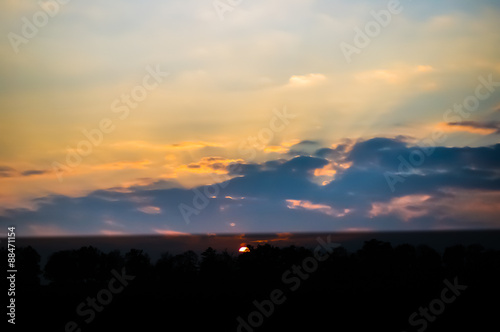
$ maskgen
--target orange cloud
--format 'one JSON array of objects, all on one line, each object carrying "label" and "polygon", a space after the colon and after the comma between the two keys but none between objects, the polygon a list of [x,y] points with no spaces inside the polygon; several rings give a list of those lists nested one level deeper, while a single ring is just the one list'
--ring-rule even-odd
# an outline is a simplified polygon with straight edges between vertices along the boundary
[{"label": "orange cloud", "polygon": [[188,141],[172,144],[157,144],[144,141],[126,141],[112,144],[111,146],[115,148],[128,150],[132,149],[145,150],[159,151],[176,150],[190,150],[197,149],[205,147],[218,147],[223,145],[211,142],[197,141]]},{"label": "orange cloud", "polygon": [[228,174],[227,168],[230,164],[235,163],[244,163],[244,159],[227,159],[220,157],[203,157],[199,162],[187,164],[188,165],[181,165],[175,170],[180,172],[201,173],[207,173]]},{"label": "orange cloud", "polygon": [[226,194],[225,198],[227,199],[234,200],[241,200],[246,198],[244,197],[237,197],[227,196]]},{"label": "orange cloud", "polygon": [[159,207],[151,206],[146,206],[138,208],[138,210],[146,214],[159,214],[161,213],[161,209]]},{"label": "orange cloud", "polygon": [[151,161],[147,160],[141,160],[143,161],[123,162],[116,162],[98,165],[92,166],[93,169],[104,170],[112,170],[133,169],[148,169],[147,165],[151,165]]},{"label": "orange cloud", "polygon": [[301,141],[298,139],[291,139],[293,140],[283,142],[279,145],[271,145],[264,148],[264,152],[267,153],[278,153],[283,154],[289,152],[291,147],[294,145],[299,143]]},{"label": "orange cloud", "polygon": [[459,131],[473,133],[483,135],[488,135],[500,132],[500,124],[496,123],[483,123],[472,121],[464,121],[462,122],[438,123],[437,127],[439,130],[447,132],[457,132]]},{"label": "orange cloud", "polygon": [[222,145],[214,143],[210,143],[201,141],[187,141],[185,142],[184,142],[173,144],[169,146],[170,148],[179,149],[185,150],[198,149],[206,147],[218,147],[222,146]]},{"label": "orange cloud", "polygon": [[267,239],[261,239],[249,241],[248,243],[257,243],[257,244],[273,242],[288,241],[293,235],[293,234],[288,232],[285,232],[281,233],[277,233],[276,236],[278,236],[273,238]]},{"label": "orange cloud", "polygon": [[153,229],[153,230],[155,233],[167,236],[184,236],[191,235],[191,234],[183,232],[176,231],[165,229]]},{"label": "orange cloud", "polygon": [[338,172],[333,168],[333,164],[331,163],[329,163],[322,168],[316,169],[314,171],[314,176],[318,177],[319,176],[334,177],[334,175]]}]

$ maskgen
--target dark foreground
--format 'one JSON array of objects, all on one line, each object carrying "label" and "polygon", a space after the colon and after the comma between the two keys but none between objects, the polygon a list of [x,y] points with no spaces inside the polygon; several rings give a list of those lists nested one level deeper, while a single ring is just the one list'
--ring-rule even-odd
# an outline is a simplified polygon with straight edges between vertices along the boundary
[{"label": "dark foreground", "polygon": [[[235,236],[216,239],[179,238],[164,240],[157,238],[131,239],[85,239],[19,240],[16,252],[17,272],[15,290],[15,330],[22,331],[242,331],[361,331],[365,330],[398,331],[497,331],[500,293],[500,267],[499,232],[485,232],[415,234],[337,234],[292,235],[288,234],[249,237]],[[238,253],[237,249],[242,243],[249,244],[250,252]],[[181,251],[182,243],[191,243],[191,250]],[[199,249],[209,241],[212,248]],[[3,271],[7,270],[6,259],[2,259]],[[2,257],[7,257],[6,249],[2,249]],[[5,324],[9,317],[4,314]]]}]

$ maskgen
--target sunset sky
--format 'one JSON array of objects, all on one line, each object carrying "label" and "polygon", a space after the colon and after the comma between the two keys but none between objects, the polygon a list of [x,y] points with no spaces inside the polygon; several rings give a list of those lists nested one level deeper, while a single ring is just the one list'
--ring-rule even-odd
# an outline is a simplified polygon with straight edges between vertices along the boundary
[{"label": "sunset sky", "polygon": [[275,232],[476,229],[500,228],[500,17],[500,3],[496,0],[414,1],[244,0],[230,7],[226,0],[106,1],[29,1],[5,0],[0,3],[0,147],[0,223],[18,226],[18,236],[154,234],[205,234]]}]

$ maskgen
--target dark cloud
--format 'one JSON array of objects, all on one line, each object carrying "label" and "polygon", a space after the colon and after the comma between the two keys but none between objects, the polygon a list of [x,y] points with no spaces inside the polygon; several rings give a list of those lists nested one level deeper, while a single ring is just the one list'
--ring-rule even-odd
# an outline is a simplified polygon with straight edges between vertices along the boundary
[{"label": "dark cloud", "polygon": [[45,174],[49,172],[45,170],[26,170],[28,171],[24,171],[20,174],[23,176],[25,176],[40,175]]},{"label": "dark cloud", "polygon": [[500,121],[489,121],[485,122],[471,121],[464,121],[460,122],[451,122],[447,123],[448,126],[455,127],[473,128],[477,129],[481,129],[494,130],[495,135],[496,134],[500,134]]},{"label": "dark cloud", "polygon": [[309,140],[304,140],[290,147],[290,149],[287,155],[294,156],[300,155],[309,156],[313,155],[316,150],[321,147],[321,142],[317,141]]},{"label": "dark cloud", "polygon": [[[458,148],[437,147],[427,150],[409,145],[402,137],[392,138],[376,138],[357,142],[352,147],[346,144],[331,148],[315,148],[315,157],[303,156],[250,164],[237,163],[225,167],[230,174],[239,176],[229,179],[221,177],[220,183],[189,189],[184,188],[174,181],[139,179],[136,186],[95,191],[83,197],[50,196],[37,201],[38,210],[18,209],[9,211],[0,218],[0,222],[26,225],[57,226],[67,232],[89,233],[107,230],[137,234],[151,233],[158,228],[191,233],[303,231],[318,231],[353,228],[396,229],[428,229],[446,222],[446,227],[453,227],[450,205],[441,205],[469,193],[472,201],[478,192],[491,201],[496,199],[487,192],[500,193],[500,145],[472,148],[468,147]],[[314,171],[323,168],[338,158],[352,162],[351,167],[337,172],[333,181],[324,186],[314,181]],[[372,212],[374,204],[389,204],[396,199],[403,199],[404,205],[377,215]],[[494,210],[486,207],[480,226],[495,225]],[[404,177],[404,181],[397,184],[395,192],[390,191],[385,174]],[[187,224],[179,208],[182,204],[195,210]],[[474,214],[460,219],[460,227],[475,225]],[[300,208],[291,208],[289,199],[301,202]],[[417,166],[410,163],[418,156],[425,156]],[[406,174],[401,173],[402,159],[412,168],[403,168]],[[404,213],[416,216],[409,222],[403,218]],[[409,198],[419,196],[429,198],[413,201]],[[24,235],[34,231],[26,227]],[[0,168],[7,173],[12,169]]]},{"label": "dark cloud", "polygon": [[17,173],[18,172],[14,169],[8,166],[0,166],[0,177],[11,177],[16,175]]},{"label": "dark cloud", "polygon": [[303,145],[318,145],[322,144],[318,141],[310,140],[302,140],[302,141],[296,144],[296,146]]},{"label": "dark cloud", "polygon": [[321,158],[326,158],[332,160],[343,160],[346,155],[346,151],[349,145],[347,144],[341,144],[334,148],[322,148],[315,151],[314,155]]},{"label": "dark cloud", "polygon": [[437,171],[444,173],[459,170],[464,168],[487,169],[498,169],[500,166],[500,144],[487,147],[481,147],[473,148],[469,147],[457,148],[437,147],[415,146],[408,146],[403,142],[396,139],[376,138],[355,144],[348,156],[347,160],[352,161],[354,167],[373,167],[381,169],[385,171],[398,172],[401,164],[409,164],[413,172],[420,172],[420,174],[433,173]]},{"label": "dark cloud", "polygon": [[380,138],[375,138],[368,140],[359,142],[353,146],[346,160],[352,161],[357,166],[387,166],[387,165],[397,161],[397,155],[405,153],[406,147],[407,144],[398,139]]},{"label": "dark cloud", "polygon": [[45,170],[28,170],[20,172],[11,167],[7,166],[0,166],[0,177],[5,177],[26,176],[40,175],[48,173],[51,171]]},{"label": "dark cloud", "polygon": [[254,173],[265,171],[271,171],[276,170],[282,165],[288,161],[284,159],[274,160],[265,162],[261,164],[251,163],[253,164],[237,163],[232,163],[226,167],[226,169],[230,175],[248,175]]},{"label": "dark cloud", "polygon": [[281,165],[280,169],[284,170],[301,172],[306,171],[306,172],[312,170],[325,166],[329,162],[326,160],[321,158],[309,157],[297,157]]}]

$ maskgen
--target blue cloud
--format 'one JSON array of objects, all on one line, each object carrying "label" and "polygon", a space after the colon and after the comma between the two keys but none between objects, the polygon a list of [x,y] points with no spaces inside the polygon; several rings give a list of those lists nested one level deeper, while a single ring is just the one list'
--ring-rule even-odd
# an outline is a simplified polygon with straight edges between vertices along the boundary
[{"label": "blue cloud", "polygon": [[[317,157],[301,156],[285,160],[281,159],[257,164],[238,164],[230,168],[237,177],[221,183],[189,189],[183,188],[174,181],[153,181],[148,185],[94,191],[82,197],[52,196],[37,200],[38,208],[34,210],[22,209],[8,210],[0,219],[2,223],[16,224],[24,234],[35,234],[32,225],[57,227],[65,232],[80,234],[94,234],[104,230],[134,234],[153,233],[155,229],[166,229],[191,233],[317,231],[353,228],[371,228],[380,230],[429,229],[437,223],[447,222],[449,227],[453,227],[455,221],[447,215],[447,206],[438,203],[456,195],[450,188],[458,192],[469,191],[476,193],[489,192],[500,195],[500,144],[488,147],[462,148],[434,147],[428,155],[422,152],[426,159],[407,173],[395,192],[390,191],[385,175],[401,176],[399,168],[402,158],[408,161],[419,148],[406,143],[400,138],[375,138],[355,143],[350,150],[343,146],[315,149]],[[431,198],[401,207],[416,215],[409,223],[399,213],[388,211],[382,215],[372,214],[374,204],[392,204],[393,199],[423,195]],[[321,185],[314,181],[313,172],[340,159],[352,162],[351,168],[340,169],[329,184]],[[500,227],[487,210],[481,220],[489,227]],[[194,209],[187,224],[178,206],[183,204]],[[464,217],[455,225],[478,227],[473,217]],[[301,202],[301,208],[290,208],[290,202]],[[436,213],[419,213],[426,210]]]}]

